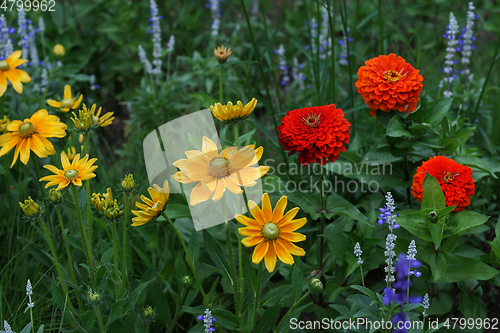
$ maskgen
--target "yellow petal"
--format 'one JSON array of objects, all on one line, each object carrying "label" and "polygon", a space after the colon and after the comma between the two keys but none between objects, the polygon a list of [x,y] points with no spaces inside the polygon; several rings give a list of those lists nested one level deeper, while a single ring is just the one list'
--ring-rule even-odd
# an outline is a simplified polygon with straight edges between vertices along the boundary
[{"label": "yellow petal", "polygon": [[263,217],[265,221],[271,221],[272,219],[272,208],[268,193],[264,193],[262,197],[262,207]]},{"label": "yellow petal", "polygon": [[293,257],[292,256],[285,247],[281,244],[279,239],[277,239],[274,243],[275,249],[278,256],[281,261],[287,264],[292,265],[293,265],[294,261]]},{"label": "yellow petal", "polygon": [[276,253],[274,245],[275,242],[271,242],[267,253],[265,256],[265,265],[267,270],[271,273],[274,271],[276,264]]},{"label": "yellow petal", "polygon": [[72,97],[71,94],[71,86],[67,84],[66,84],[64,88],[64,98],[67,99],[71,98]]},{"label": "yellow petal", "polygon": [[267,241],[265,241],[258,244],[257,245],[254,250],[252,257],[252,261],[255,265],[256,264],[260,263],[266,254],[269,248],[269,242]]}]

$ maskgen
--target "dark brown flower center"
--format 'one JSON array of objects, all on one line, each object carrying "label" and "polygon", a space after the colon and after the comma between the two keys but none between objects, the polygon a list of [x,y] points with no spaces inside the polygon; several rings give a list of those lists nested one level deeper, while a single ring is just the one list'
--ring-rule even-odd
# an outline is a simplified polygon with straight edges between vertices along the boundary
[{"label": "dark brown flower center", "polygon": [[321,116],[320,114],[310,114],[305,117],[302,118],[303,123],[308,127],[315,127],[319,125]]},{"label": "dark brown flower center", "polygon": [[208,170],[208,174],[216,178],[223,178],[229,176],[232,172],[232,167],[230,162],[228,159],[221,157],[214,157],[209,163]]},{"label": "dark brown flower center", "polygon": [[397,82],[402,76],[399,72],[392,70],[387,70],[384,74],[384,80],[385,78],[386,82],[389,82],[393,84]]},{"label": "dark brown flower center", "polygon": [[71,169],[64,172],[64,176],[66,180],[71,180],[75,179],[78,175],[79,173],[78,171],[74,169]]},{"label": "dark brown flower center", "polygon": [[0,61],[0,71],[6,71],[10,69],[10,68],[9,64],[5,61]]},{"label": "dark brown flower center", "polygon": [[66,98],[64,99],[63,99],[61,103],[61,107],[67,108],[71,107],[74,103],[74,102],[73,98]]},{"label": "dark brown flower center", "polygon": [[18,135],[23,138],[27,138],[31,136],[32,134],[36,132],[36,126],[32,123],[28,121],[22,123],[18,129]]},{"label": "dark brown flower center", "polygon": [[262,234],[265,239],[270,241],[274,240],[278,238],[280,234],[279,226],[274,223],[271,222],[265,223],[262,228]]}]

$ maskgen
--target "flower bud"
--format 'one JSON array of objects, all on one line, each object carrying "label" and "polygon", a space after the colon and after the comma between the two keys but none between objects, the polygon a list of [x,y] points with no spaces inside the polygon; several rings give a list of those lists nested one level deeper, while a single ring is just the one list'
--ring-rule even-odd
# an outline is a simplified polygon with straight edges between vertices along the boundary
[{"label": "flower bud", "polygon": [[145,319],[152,319],[154,315],[154,311],[151,306],[149,306],[144,310],[143,315]]},{"label": "flower bud", "polygon": [[437,212],[435,211],[431,211],[429,214],[429,218],[433,220],[435,220],[438,216]]},{"label": "flower bud", "polygon": [[222,64],[226,62],[231,53],[231,49],[229,48],[227,48],[223,45],[218,47],[214,50],[214,54],[217,60],[220,64]]},{"label": "flower bud", "polygon": [[65,55],[65,48],[60,44],[56,44],[53,49],[53,54],[58,57],[61,57]]},{"label": "flower bud", "polygon": [[133,176],[133,174],[128,174],[130,175],[125,176],[121,183],[122,189],[126,192],[130,192],[135,186],[135,182]]},{"label": "flower bud", "polygon": [[190,276],[186,275],[187,276],[181,277],[180,281],[183,286],[186,287],[186,288],[191,286],[192,280]]},{"label": "flower bud", "polygon": [[123,211],[121,210],[120,209],[117,203],[116,198],[113,203],[110,205],[105,204],[104,213],[105,215],[108,219],[113,220],[117,219],[123,215]]},{"label": "flower bud", "polygon": [[55,204],[60,203],[62,200],[62,195],[61,191],[57,190],[53,188],[52,187],[49,191],[49,199]]},{"label": "flower bud", "polygon": [[323,284],[318,278],[314,277],[309,280],[308,286],[311,293],[317,295],[322,293],[324,289]]},{"label": "flower bud", "polygon": [[96,305],[100,302],[101,298],[101,296],[97,293],[91,291],[93,290],[90,290],[89,293],[89,298],[88,296],[89,301],[92,305]]},{"label": "flower bud", "polygon": [[23,202],[25,203],[19,203],[25,215],[29,217],[36,217],[39,213],[40,209],[39,205],[35,202],[33,201],[31,197],[27,197],[29,198]]}]

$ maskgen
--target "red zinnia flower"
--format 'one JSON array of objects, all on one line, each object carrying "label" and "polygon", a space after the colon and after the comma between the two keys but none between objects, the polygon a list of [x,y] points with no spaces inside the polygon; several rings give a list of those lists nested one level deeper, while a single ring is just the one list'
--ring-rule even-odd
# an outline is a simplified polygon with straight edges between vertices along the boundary
[{"label": "red zinnia flower", "polygon": [[349,141],[350,124],[348,120],[344,118],[344,112],[333,104],[316,107],[309,107],[290,111],[281,120],[281,124],[277,129],[279,132],[279,140],[283,147],[283,150],[288,150],[290,155],[299,152],[298,162],[304,166],[317,161],[321,165],[326,164],[328,158],[333,163],[338,157],[339,153],[345,151],[345,146]]},{"label": "red zinnia flower", "polygon": [[416,173],[413,178],[412,188],[414,197],[421,202],[423,195],[423,181],[427,173],[433,176],[438,181],[445,196],[446,206],[452,206],[457,205],[453,212],[462,211],[470,204],[470,197],[474,194],[475,190],[474,180],[472,177],[472,169],[467,166],[458,163],[452,159],[442,156],[436,156],[431,158],[427,161],[422,163],[422,166],[418,167]]},{"label": "red zinnia flower", "polygon": [[357,73],[359,78],[355,85],[368,106],[371,109],[370,114],[375,117],[377,108],[388,113],[394,109],[402,112],[406,111],[407,113],[416,110],[417,103],[423,86],[423,77],[419,75],[419,71],[409,64],[403,58],[391,53],[390,55],[382,55],[369,60],[365,62],[365,66],[360,67]]}]

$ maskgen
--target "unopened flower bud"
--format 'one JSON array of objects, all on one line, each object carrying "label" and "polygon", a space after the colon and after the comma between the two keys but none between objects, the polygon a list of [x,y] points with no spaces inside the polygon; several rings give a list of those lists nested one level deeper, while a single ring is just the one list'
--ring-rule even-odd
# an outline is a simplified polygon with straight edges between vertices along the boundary
[{"label": "unopened flower bud", "polygon": [[35,202],[33,201],[31,197],[27,197],[29,198],[23,202],[25,203],[19,203],[25,215],[29,217],[36,217],[39,213],[40,209],[39,205]]},{"label": "unopened flower bud", "polygon": [[52,187],[49,191],[49,199],[55,204],[60,203],[62,200],[62,195],[61,191],[57,190],[53,188]]},{"label": "unopened flower bud", "polygon": [[151,306],[148,306],[144,311],[143,313],[144,317],[144,318],[148,319],[152,319],[154,314],[154,312]]},{"label": "unopened flower bud", "polygon": [[433,221],[434,220],[436,219],[438,215],[436,211],[431,211],[429,214],[429,219],[430,217]]},{"label": "unopened flower bud", "polygon": [[130,192],[135,186],[135,182],[133,176],[133,174],[130,174],[126,176],[125,177],[122,181],[121,185],[123,190],[126,192]]},{"label": "unopened flower bud", "polygon": [[101,298],[101,297],[98,293],[89,291],[89,296],[88,298],[90,303],[94,305],[98,304],[100,302]]},{"label": "unopened flower bud", "polygon": [[53,49],[53,54],[58,57],[61,57],[65,55],[65,48],[60,44],[56,44]]},{"label": "unopened flower bud", "polygon": [[221,64],[225,63],[230,55],[231,53],[231,49],[229,48],[227,48],[223,45],[218,47],[214,50],[214,54],[216,57],[217,61]]},{"label": "unopened flower bud", "polygon": [[308,287],[312,294],[316,294],[314,295],[320,294],[322,293],[324,289],[323,284],[318,278],[314,277],[309,280],[309,282]]},{"label": "unopened flower bud", "polygon": [[181,284],[185,287],[190,287],[192,282],[192,280],[190,276],[186,275],[187,276],[182,277],[180,281],[181,281]]}]

